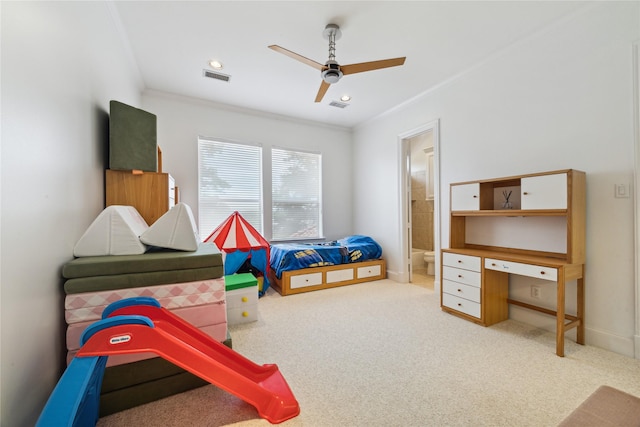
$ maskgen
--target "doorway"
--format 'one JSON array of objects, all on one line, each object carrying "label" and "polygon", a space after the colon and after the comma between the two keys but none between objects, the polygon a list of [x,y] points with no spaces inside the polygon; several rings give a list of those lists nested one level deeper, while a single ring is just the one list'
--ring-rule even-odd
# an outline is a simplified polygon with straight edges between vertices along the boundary
[{"label": "doorway", "polygon": [[404,260],[402,276],[404,282],[414,283],[439,292],[440,215],[439,166],[439,121],[436,120],[399,136],[400,156],[400,186],[401,204],[400,208],[401,228],[401,246]]}]

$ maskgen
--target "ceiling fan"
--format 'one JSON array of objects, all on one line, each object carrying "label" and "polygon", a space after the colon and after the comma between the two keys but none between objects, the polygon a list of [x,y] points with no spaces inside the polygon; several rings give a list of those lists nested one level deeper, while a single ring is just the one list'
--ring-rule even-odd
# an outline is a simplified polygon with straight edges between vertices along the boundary
[{"label": "ceiling fan", "polygon": [[267,46],[273,50],[279,52],[314,68],[321,72],[322,81],[319,90],[315,99],[316,103],[321,101],[328,89],[330,85],[336,83],[345,75],[403,65],[405,61],[406,57],[402,57],[340,66],[335,59],[335,41],[341,37],[341,32],[339,26],[335,24],[328,24],[323,32],[323,37],[329,41],[329,57],[326,63],[322,64],[300,55],[277,45],[273,45]]}]

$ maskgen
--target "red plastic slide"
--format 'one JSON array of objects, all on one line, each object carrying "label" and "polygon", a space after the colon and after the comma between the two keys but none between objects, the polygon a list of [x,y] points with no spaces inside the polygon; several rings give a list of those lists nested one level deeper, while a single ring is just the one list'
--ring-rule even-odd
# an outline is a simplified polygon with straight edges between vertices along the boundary
[{"label": "red plastic slide", "polygon": [[275,364],[258,365],[210,337],[164,308],[155,299],[142,297],[126,299],[112,304],[103,312],[103,318],[143,316],[151,320],[153,325],[125,323],[103,328],[97,322],[95,330],[90,326],[82,337],[86,340],[75,357],[114,355],[145,352],[153,352],[180,367],[239,397],[256,408],[260,416],[272,423],[279,423],[296,416],[300,413],[299,405],[284,378]]}]

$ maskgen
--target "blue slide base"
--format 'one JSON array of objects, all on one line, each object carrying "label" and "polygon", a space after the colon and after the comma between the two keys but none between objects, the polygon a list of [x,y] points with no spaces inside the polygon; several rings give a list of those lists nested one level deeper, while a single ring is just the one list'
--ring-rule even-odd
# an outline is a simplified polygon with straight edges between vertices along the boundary
[{"label": "blue slide base", "polygon": [[108,356],[97,356],[95,357],[77,357],[73,359],[58,382],[52,393],[37,422],[35,427],[80,427],[95,426],[98,420],[101,387]]}]

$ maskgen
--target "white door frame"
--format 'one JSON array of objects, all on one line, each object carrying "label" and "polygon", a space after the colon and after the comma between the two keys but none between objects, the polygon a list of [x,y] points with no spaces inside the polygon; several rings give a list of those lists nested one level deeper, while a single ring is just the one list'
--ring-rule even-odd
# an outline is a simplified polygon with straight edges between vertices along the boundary
[{"label": "white door frame", "polygon": [[399,159],[399,189],[400,201],[399,208],[400,228],[399,233],[402,265],[398,276],[399,282],[408,283],[410,279],[411,243],[410,204],[410,168],[408,160],[410,153],[410,143],[409,139],[429,131],[433,132],[434,180],[434,234],[435,270],[434,291],[439,292],[440,286],[440,266],[438,261],[440,257],[441,226],[440,213],[440,155],[439,118],[421,126],[398,135]]},{"label": "white door frame", "polygon": [[634,354],[636,359],[640,359],[640,253],[640,154],[640,40],[633,43],[633,76],[634,142],[635,159],[634,172],[634,205],[635,243],[634,247],[635,251],[635,323],[634,348]]}]

